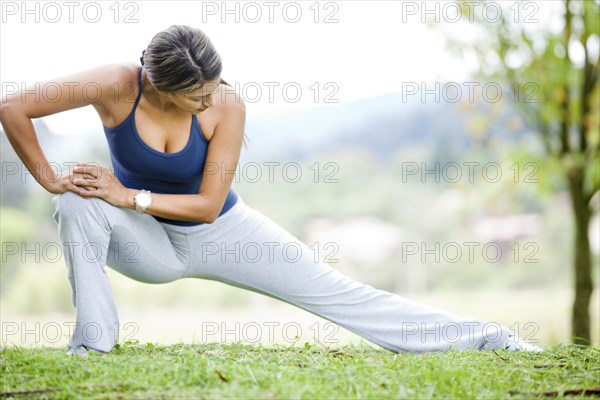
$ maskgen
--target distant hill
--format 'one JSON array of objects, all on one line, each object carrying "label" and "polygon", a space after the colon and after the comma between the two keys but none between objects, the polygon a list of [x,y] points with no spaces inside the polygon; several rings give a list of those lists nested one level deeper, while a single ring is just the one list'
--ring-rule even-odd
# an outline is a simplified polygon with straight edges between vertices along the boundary
[{"label": "distant hill", "polygon": [[[357,147],[372,152],[385,161],[400,149],[409,149],[414,146],[436,148],[441,152],[460,152],[474,143],[468,128],[468,121],[475,112],[486,116],[486,140],[495,139],[505,142],[516,141],[529,132],[524,123],[514,124],[515,119],[520,120],[514,108],[509,105],[505,107],[483,102],[472,104],[440,102],[430,102],[422,103],[418,97],[410,98],[404,103],[400,92],[332,106],[323,106],[264,115],[247,118],[247,133],[254,143],[246,150],[245,159],[252,160],[274,157],[296,160],[313,157],[344,147]],[[493,119],[491,114],[497,114]]]}]

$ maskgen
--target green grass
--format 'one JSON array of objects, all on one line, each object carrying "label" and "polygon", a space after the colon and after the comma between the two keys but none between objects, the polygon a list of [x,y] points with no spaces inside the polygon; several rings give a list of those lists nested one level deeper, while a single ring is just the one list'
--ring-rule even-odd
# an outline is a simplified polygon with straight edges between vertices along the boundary
[{"label": "green grass", "polygon": [[[159,346],[152,343],[126,342],[104,356],[92,352],[88,358],[67,357],[63,348],[37,348],[3,347],[0,353],[1,398],[112,398],[123,399],[196,398],[327,399],[354,398],[366,399],[401,398],[531,398],[549,391],[558,391],[558,398],[565,398],[565,390],[588,389],[600,386],[600,347],[555,346],[542,353],[508,353],[504,351],[430,353],[422,354],[395,354],[384,349],[350,345],[330,349],[317,344],[294,345],[204,344]],[[590,397],[588,393],[567,397]]]}]

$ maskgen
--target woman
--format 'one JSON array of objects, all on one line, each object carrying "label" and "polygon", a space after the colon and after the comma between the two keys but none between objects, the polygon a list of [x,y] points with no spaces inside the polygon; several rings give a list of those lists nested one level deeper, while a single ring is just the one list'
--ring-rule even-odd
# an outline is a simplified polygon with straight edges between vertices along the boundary
[{"label": "woman", "polygon": [[[61,79],[46,87],[45,97],[53,101],[21,101],[17,94],[2,102],[1,122],[11,143],[21,160],[46,190],[54,194],[55,220],[57,224],[77,314],[77,323],[68,345],[70,354],[83,354],[87,351],[110,352],[117,341],[119,320],[106,271],[106,265],[135,280],[150,283],[164,283],[183,278],[198,278],[216,280],[282,300],[334,322],[380,346],[396,353],[473,349],[541,350],[517,338],[508,328],[472,319],[465,319],[350,279],[322,261],[315,262],[308,247],[269,218],[247,205],[231,186],[244,137],[245,103],[221,78],[222,62],[208,37],[200,30],[184,26],[172,26],[154,37],[142,55],[141,66],[128,64],[104,66]],[[31,119],[92,104],[103,122],[114,170],[81,163],[71,171],[53,177],[35,173],[48,163],[38,143]],[[135,243],[135,257],[119,256],[118,245]],[[97,257],[91,257],[82,250],[86,244],[94,248]],[[82,89],[94,85],[98,94],[92,98]],[[297,250],[298,257],[281,250],[291,246]]]}]

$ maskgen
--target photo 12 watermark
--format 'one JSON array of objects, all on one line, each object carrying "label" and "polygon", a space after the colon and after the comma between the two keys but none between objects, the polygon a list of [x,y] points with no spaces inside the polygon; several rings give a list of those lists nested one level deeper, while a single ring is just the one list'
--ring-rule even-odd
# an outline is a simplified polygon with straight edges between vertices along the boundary
[{"label": "photo 12 watermark", "polygon": [[494,183],[500,182],[503,178],[508,179],[515,183],[539,183],[538,173],[540,169],[539,165],[535,162],[531,161],[523,162],[514,162],[509,165],[505,165],[495,162],[464,161],[460,163],[456,162],[441,163],[437,162],[432,163],[407,161],[401,163],[401,173],[402,183],[414,182],[427,183],[473,183],[477,182]]},{"label": "photo 12 watermark", "polygon": [[3,24],[16,23],[45,23],[49,24],[66,23],[84,23],[95,24],[103,22],[111,22],[117,24],[136,24],[140,22],[140,2],[132,1],[2,1],[0,4],[1,20]]},{"label": "photo 12 watermark", "polygon": [[520,326],[517,322],[509,328],[503,326],[495,322],[487,322],[471,320],[466,320],[458,322],[430,322],[402,321],[399,336],[402,343],[409,343],[413,342],[424,343],[442,343],[452,345],[459,345],[463,347],[483,341],[485,345],[495,347],[498,345],[504,345],[509,336],[517,336],[530,343],[536,343],[539,341],[533,337],[539,330],[538,324],[531,322],[524,324],[522,328],[524,335],[519,331]]},{"label": "photo 12 watermark", "polygon": [[498,263],[505,260],[509,260],[515,263],[539,263],[539,259],[535,257],[539,252],[540,248],[539,244],[531,241],[527,242],[520,242],[516,241],[507,246],[504,246],[497,242],[417,242],[404,241],[401,245],[401,259],[403,263],[411,261],[418,261],[422,263],[434,263],[438,264],[443,262],[452,264],[462,262],[472,263],[480,261],[484,261],[488,263]]},{"label": "photo 12 watermark", "polygon": [[315,343],[328,344],[336,344],[340,341],[334,336],[339,332],[339,326],[332,322],[327,322],[323,323],[315,322],[308,327],[304,327],[297,322],[293,321],[284,322],[280,321],[264,321],[260,323],[254,321],[241,323],[242,322],[228,322],[204,321],[201,323],[200,336],[202,343],[213,342],[217,342],[221,343],[229,341],[233,342],[264,343],[296,343],[305,338],[311,339]]},{"label": "photo 12 watermark", "polygon": [[135,335],[139,333],[140,329],[139,325],[134,322],[116,323],[108,327],[103,329],[99,323],[95,322],[91,322],[84,324],[77,322],[30,322],[2,321],[0,324],[0,344],[5,345],[10,343],[15,344],[23,344],[28,343],[42,346],[55,344],[70,339],[77,328],[81,332],[82,338],[85,342],[91,344],[99,342],[107,334],[115,343],[119,340],[127,341],[130,340],[135,340]]},{"label": "photo 12 watermark", "polygon": [[201,244],[201,259],[203,263],[207,263],[216,259],[222,263],[229,262],[254,264],[259,263],[279,264],[280,262],[296,264],[302,261],[310,260],[311,262],[318,263],[322,262],[329,263],[338,263],[340,260],[334,257],[339,251],[339,245],[335,242],[327,242],[323,243],[315,242],[310,245],[299,241],[280,242],[276,241],[262,242],[218,242],[206,241]]},{"label": "photo 12 watermark", "polygon": [[223,24],[228,23],[246,23],[250,24],[263,23],[285,23],[294,24],[302,22],[311,22],[317,24],[335,24],[340,22],[340,12],[343,2],[327,1],[287,1],[283,2],[275,1],[202,1],[200,20],[204,23],[218,22]]},{"label": "photo 12 watermark", "polygon": [[515,103],[538,103],[539,84],[532,82],[512,82],[509,87],[498,82],[474,82],[467,81],[463,82],[402,82],[402,102],[406,103],[410,100],[418,99],[422,103],[432,102],[439,103],[456,103],[461,102],[474,103],[479,100],[481,100],[486,103],[496,103],[506,98]]},{"label": "photo 12 watermark", "polygon": [[134,241],[121,242],[113,241],[105,245],[97,242],[42,242],[38,241],[32,242],[23,242],[3,241],[1,245],[1,256],[3,265],[10,262],[41,264],[40,263],[52,264],[54,263],[65,262],[65,258],[68,260],[79,259],[92,264],[100,262],[120,265],[127,264],[135,264],[139,263],[138,255],[140,248],[139,244]]},{"label": "photo 12 watermark", "polygon": [[247,82],[243,83],[233,82],[233,88],[228,87],[221,91],[221,97],[223,100],[230,96],[235,96],[235,100],[239,102],[239,97],[243,98],[245,102],[250,103],[266,102],[270,104],[283,102],[295,104],[306,98],[315,104],[334,104],[339,103],[338,94],[340,90],[339,83],[332,81],[320,82],[316,81],[309,84],[304,84],[293,81],[282,82],[272,81],[265,81],[261,82]]},{"label": "photo 12 watermark", "polygon": [[225,163],[207,162],[205,165],[205,175],[202,182],[219,175],[221,183],[225,181],[228,175],[233,175],[233,182],[238,183],[242,182],[249,183],[273,183],[277,182],[292,183],[296,183],[304,179],[314,183],[339,183],[338,174],[340,170],[339,164],[335,162],[314,162],[309,165],[303,165],[297,162],[264,161],[260,162],[261,163],[252,161],[244,163],[237,162],[235,169],[229,169]]},{"label": "photo 12 watermark", "polygon": [[437,23],[443,22],[452,24],[460,22],[465,22],[472,23],[476,21],[481,21],[491,24],[500,24],[503,17],[517,23],[526,23],[531,24],[540,23],[538,18],[540,8],[536,1],[435,1],[401,1],[401,18],[402,22],[418,21],[424,23],[434,20]]}]

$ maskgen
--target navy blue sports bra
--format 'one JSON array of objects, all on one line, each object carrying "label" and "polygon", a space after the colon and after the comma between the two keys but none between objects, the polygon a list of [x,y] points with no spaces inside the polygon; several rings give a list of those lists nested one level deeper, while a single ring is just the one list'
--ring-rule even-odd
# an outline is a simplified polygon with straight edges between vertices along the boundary
[{"label": "navy blue sports bra", "polygon": [[[153,193],[166,194],[197,194],[199,190],[205,163],[208,146],[208,142],[202,132],[196,116],[192,113],[191,131],[187,145],[182,150],[175,153],[164,153],[156,150],[147,145],[139,135],[135,123],[134,115],[142,93],[142,82],[141,75],[142,69],[140,67],[138,81],[138,94],[131,112],[125,120],[114,128],[103,127],[108,142],[113,168],[115,175],[125,187],[135,189],[146,189]],[[231,187],[224,205],[219,215],[225,214],[237,201],[239,196]],[[155,216],[158,221],[176,225],[186,226],[201,225],[201,222],[173,220]]]}]

